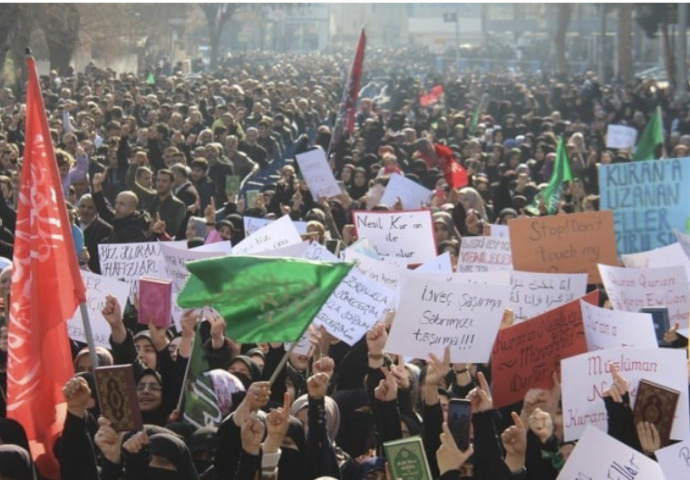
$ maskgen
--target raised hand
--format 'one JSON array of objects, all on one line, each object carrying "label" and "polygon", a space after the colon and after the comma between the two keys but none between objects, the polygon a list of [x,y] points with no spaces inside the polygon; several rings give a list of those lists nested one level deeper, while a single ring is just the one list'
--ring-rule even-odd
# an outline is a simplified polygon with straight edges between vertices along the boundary
[{"label": "raised hand", "polygon": [[366,340],[369,354],[379,355],[383,354],[384,349],[388,338],[388,333],[383,323],[377,323],[366,333]]},{"label": "raised hand", "polygon": [[376,399],[382,402],[387,402],[395,400],[397,397],[398,386],[394,376],[388,368],[382,366],[381,370],[385,377],[384,379],[380,380],[379,385],[375,388],[374,393]]},{"label": "raised hand", "polygon": [[329,381],[332,376],[334,371],[335,363],[333,359],[329,357],[325,356],[314,362],[312,366],[312,370],[314,374],[324,373],[329,376]]},{"label": "raised hand", "polygon": [[524,466],[527,447],[527,433],[523,423],[520,417],[516,412],[511,413],[514,425],[508,428],[502,433],[501,438],[502,443],[506,452],[505,462],[511,471],[515,471]]},{"label": "raised hand", "polygon": [[104,306],[101,312],[111,329],[113,342],[117,344],[122,344],[126,340],[127,332],[123,322],[123,319],[121,307],[117,298],[112,295],[107,295],[106,297]]},{"label": "raised hand", "polygon": [[326,395],[329,381],[330,378],[328,374],[324,373],[318,373],[309,377],[307,381],[307,385],[309,397],[315,400],[323,399]]},{"label": "raised hand", "polygon": [[271,411],[266,418],[267,437],[263,444],[262,449],[263,453],[273,453],[278,450],[289,428],[289,423],[291,403],[291,396],[287,391],[284,395],[284,403],[282,408],[278,408]]},{"label": "raised hand", "polygon": [[219,315],[214,314],[207,317],[207,319],[210,325],[210,333],[212,341],[212,348],[217,349],[221,348],[225,342],[225,337],[226,325],[225,321],[223,317]]},{"label": "raised hand", "polygon": [[665,331],[663,338],[665,342],[669,343],[673,343],[678,340],[678,336],[679,337],[677,332],[680,327],[680,325],[677,321],[666,333]]},{"label": "raised hand", "polygon": [[131,437],[122,445],[122,449],[126,450],[128,453],[135,454],[139,452],[147,446],[149,442],[148,434],[143,430],[142,432],[139,432]]},{"label": "raised hand", "polygon": [[196,326],[198,322],[200,315],[194,310],[185,310],[181,318],[180,322],[182,329],[182,336],[193,337],[194,335]]},{"label": "raised hand", "polygon": [[166,333],[167,329],[164,327],[159,327],[154,324],[150,319],[148,322],[148,329],[150,333],[151,341],[153,345],[157,352],[159,352],[166,348],[169,342]]},{"label": "raised hand", "polygon": [[425,380],[425,384],[434,387],[438,386],[447,375],[451,368],[450,355],[450,347],[447,346],[444,351],[444,355],[443,360],[439,360],[434,354],[430,354],[430,359],[428,363]]},{"label": "raised hand", "polygon": [[487,381],[482,371],[477,374],[479,386],[475,388],[469,393],[467,397],[472,403],[472,412],[478,412],[487,411],[493,409],[493,404],[490,389]]},{"label": "raised hand", "polygon": [[63,395],[67,404],[68,412],[81,418],[85,416],[86,409],[88,404],[91,399],[91,391],[86,380],[80,377],[73,377],[65,385],[62,390]]},{"label": "raised hand", "polygon": [[550,413],[544,411],[537,407],[528,418],[528,424],[530,429],[543,444],[552,436],[554,429],[553,421]]},{"label": "raised hand", "polygon": [[451,470],[459,470],[462,465],[474,454],[472,443],[467,450],[463,451],[458,448],[451,433],[447,423],[444,422],[442,427],[444,432],[440,434],[441,445],[437,451],[436,456],[439,469],[441,475]]},{"label": "raised hand", "polygon": [[653,456],[655,452],[661,448],[661,443],[659,433],[655,425],[649,422],[639,422],[636,427],[641,446],[644,453],[649,456]]},{"label": "raised hand", "polygon": [[622,403],[624,395],[628,392],[629,388],[629,383],[619,372],[618,368],[614,363],[610,363],[610,367],[612,376],[613,384],[608,388],[604,392],[604,397],[611,397],[614,402],[618,403]]},{"label": "raised hand", "polygon": [[121,436],[112,428],[111,423],[106,417],[99,417],[98,421],[99,427],[94,439],[95,443],[108,461],[115,464],[119,464],[121,460]]},{"label": "raised hand", "polygon": [[257,417],[255,413],[252,413],[243,424],[241,430],[241,441],[243,450],[253,456],[258,456],[261,450],[261,443],[265,431],[265,427],[262,421]]},{"label": "raised hand", "polygon": [[402,357],[398,357],[398,363],[390,365],[391,372],[396,382],[397,386],[401,389],[406,390],[410,388],[410,378],[407,370],[404,365]]}]

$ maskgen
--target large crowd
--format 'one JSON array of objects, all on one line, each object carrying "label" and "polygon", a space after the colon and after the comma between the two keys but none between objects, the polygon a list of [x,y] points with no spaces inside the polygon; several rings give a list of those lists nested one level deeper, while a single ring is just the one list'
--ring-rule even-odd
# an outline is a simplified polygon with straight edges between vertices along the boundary
[{"label": "large crowd", "polygon": [[[190,248],[204,244],[211,234],[235,246],[245,238],[244,217],[275,219],[286,215],[307,223],[305,238],[343,250],[357,240],[351,217],[352,210],[394,210],[401,206],[371,203],[375,184],[384,186],[395,172],[434,191],[430,205],[439,255],[448,251],[455,264],[463,237],[485,235],[488,226],[524,216],[552,175],[559,138],[564,137],[574,177],[558,201],[558,215],[599,209],[598,165],[631,161],[632,151],[605,148],[608,124],[630,125],[641,134],[658,105],[662,108],[665,140],[656,157],[688,157],[690,150],[690,109],[652,81],[600,83],[592,72],[581,75],[509,72],[481,73],[439,71],[412,50],[367,50],[362,85],[375,85],[358,101],[354,133],[331,147],[331,138],[352,54],[325,56],[255,52],[232,60],[216,71],[185,74],[153,67],[139,74],[120,74],[93,66],[67,77],[54,72],[41,78],[48,120],[76,245],[81,269],[100,274],[99,244],[186,240]],[[110,349],[98,348],[99,365],[135,365],[136,391],[145,426],[142,431],[118,434],[100,412],[87,346],[72,342],[76,376],[63,387],[69,413],[55,450],[63,480],[168,479],[256,479],[311,480],[321,478],[355,480],[388,478],[382,443],[419,434],[434,479],[555,479],[574,446],[563,438],[559,378],[552,389],[531,389],[521,403],[497,410],[492,404],[491,369],[485,364],[451,363],[449,357],[404,360],[385,351],[392,314],[350,347],[321,329],[311,329],[311,355],[293,355],[274,383],[268,384],[286,350],[283,344],[239,344],[226,337],[224,319],[185,312],[179,332],[138,324],[135,307],[110,297],[102,313],[111,326]],[[19,90],[0,89],[0,256],[12,261],[19,175],[24,151],[25,98]],[[204,347],[224,416],[221,426],[198,428],[182,421],[178,403],[198,321],[203,321]],[[22,425],[5,417],[7,325],[0,328],[0,477],[21,480],[37,478]],[[610,435],[651,457],[659,440],[650,426],[633,427],[628,382],[617,371],[606,395]],[[330,151],[329,163],[342,188],[341,195],[314,199],[293,158],[313,148]],[[459,449],[446,423],[449,401],[466,397],[472,404],[472,444]],[[450,189],[436,153],[439,145],[468,171],[469,184]],[[0,276],[0,292],[7,308],[12,267],[7,265]],[[445,95],[422,108],[419,98],[441,83]],[[685,340],[672,331],[667,336],[680,348]]]}]

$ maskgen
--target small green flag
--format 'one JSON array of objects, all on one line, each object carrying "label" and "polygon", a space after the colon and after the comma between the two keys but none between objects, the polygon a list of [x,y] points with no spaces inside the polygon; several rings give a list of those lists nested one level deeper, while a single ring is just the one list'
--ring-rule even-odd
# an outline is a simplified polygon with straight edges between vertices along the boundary
[{"label": "small green flag", "polygon": [[473,136],[475,132],[479,122],[480,114],[480,110],[481,104],[478,104],[474,112],[469,128],[468,133]]},{"label": "small green flag", "polygon": [[525,209],[534,214],[538,214],[539,211],[538,206],[540,201],[543,200],[549,214],[555,214],[558,208],[564,183],[572,181],[573,179],[572,171],[565,144],[563,137],[561,137],[558,144],[556,158],[552,175],[547,187],[536,197],[534,203]]},{"label": "small green flag", "polygon": [[185,264],[191,275],[178,297],[178,305],[183,308],[214,307],[226,320],[226,333],[229,338],[241,343],[278,342],[297,342],[331,294],[353,267],[353,263],[338,263],[316,262],[298,259],[241,256],[235,257],[231,256],[196,261]]},{"label": "small green flag", "polygon": [[149,73],[147,78],[146,83],[149,85],[155,85],[156,82],[155,77],[153,73]]},{"label": "small green flag", "polygon": [[185,398],[183,420],[199,428],[207,426],[219,426],[223,419],[223,415],[214,389],[209,365],[203,347],[203,339],[198,324],[191,357],[189,361],[187,373],[185,380],[184,393]]},{"label": "small green flag", "polygon": [[655,150],[656,146],[664,143],[663,134],[663,127],[660,107],[657,107],[657,109],[645,128],[636,146],[633,158],[634,161],[652,160],[656,159]]}]

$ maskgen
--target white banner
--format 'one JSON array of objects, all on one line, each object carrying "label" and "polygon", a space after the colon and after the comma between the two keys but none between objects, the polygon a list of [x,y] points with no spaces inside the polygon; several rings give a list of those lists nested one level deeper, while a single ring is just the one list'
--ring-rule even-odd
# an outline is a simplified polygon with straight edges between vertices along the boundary
[{"label": "white banner", "polygon": [[679,443],[675,444],[656,451],[655,455],[667,480],[680,479],[685,479],[690,478],[690,439]]},{"label": "white banner", "polygon": [[453,274],[453,269],[449,252],[444,252],[444,253],[416,268],[413,272],[420,273],[436,273]]},{"label": "white banner", "polygon": [[620,125],[615,125],[609,124],[607,129],[606,142],[606,147],[609,148],[623,149],[628,148],[634,148],[637,140],[637,130],[631,127]]},{"label": "white banner", "polygon": [[512,270],[512,255],[510,238],[490,237],[479,236],[477,237],[464,237],[462,240],[458,262],[458,272],[483,272],[497,270]]},{"label": "white banner", "polygon": [[233,248],[233,254],[237,256],[244,255],[250,255],[274,250],[291,245],[300,244],[302,240],[299,233],[288,215],[285,215],[279,219],[262,228],[262,229],[247,237]]},{"label": "white banner", "polygon": [[585,295],[587,283],[587,274],[557,274],[524,272],[512,271],[511,276],[511,290],[510,307],[514,310],[515,318],[515,323],[519,323],[558,307]]},{"label": "white banner", "polygon": [[[276,221],[272,219],[259,218],[244,216],[243,219],[244,224],[245,236],[249,236],[261,229],[267,226]],[[307,222],[301,221],[293,221],[294,226],[301,235],[307,233]]]},{"label": "white banner", "polygon": [[427,210],[419,211],[395,212],[369,212],[357,211],[352,213],[358,237],[366,237],[374,246],[378,254],[383,257],[395,257],[403,260],[408,264],[420,264],[437,257],[431,211]]},{"label": "white banner", "polygon": [[613,267],[599,264],[599,268],[604,285],[610,300],[615,309],[638,313],[643,307],[667,307],[669,311],[669,318],[672,326],[676,321],[684,328],[688,328],[688,317],[690,313],[690,289],[684,268],[679,266],[674,267],[654,268],[645,269]]},{"label": "white banner", "polygon": [[322,149],[318,148],[295,156],[303,177],[306,181],[310,191],[315,201],[323,197],[329,198],[340,195],[342,192],[334,176],[327,159],[325,153]]},{"label": "white banner", "polygon": [[638,382],[644,378],[681,392],[671,435],[672,439],[684,440],[688,438],[690,429],[688,395],[688,370],[685,350],[656,348],[650,349],[616,348],[592,352],[564,359],[561,363],[563,414],[563,422],[565,430],[565,442],[579,439],[587,425],[592,425],[603,431],[607,431],[607,416],[603,396],[604,391],[612,384],[610,363],[616,364],[620,373],[630,384],[631,401],[634,406]]},{"label": "white banner", "polygon": [[399,174],[395,173],[390,176],[390,180],[380,201],[380,203],[384,204],[390,207],[394,205],[398,197],[401,199],[404,210],[414,210],[426,207],[432,192],[423,186]]},{"label": "white banner", "polygon": [[[588,427],[572,452],[556,480],[602,480],[606,479],[617,480],[665,480],[659,464],[643,454],[633,449],[596,428]],[[667,477],[666,480],[686,478],[682,476]]]},{"label": "white banner", "polygon": [[483,286],[426,280],[423,274],[419,276],[407,275],[400,285],[400,300],[386,349],[391,352],[416,358],[427,359],[431,352],[441,359],[446,346],[450,346],[451,362],[483,363],[489,361],[491,353],[504,310],[507,306],[510,290],[508,286]]},{"label": "white banner", "polygon": [[623,347],[632,348],[657,348],[658,346],[651,314],[620,311],[600,308],[581,301],[584,328],[589,351],[603,350],[611,348]]},{"label": "white banner", "polygon": [[[95,345],[111,349],[109,339],[111,332],[111,328],[101,313],[107,295],[113,295],[118,301],[123,311],[130,291],[130,284],[89,272],[81,271],[82,278],[86,289],[86,303]],[[81,313],[79,305],[73,316],[67,323],[69,337],[74,340],[87,343]]]}]

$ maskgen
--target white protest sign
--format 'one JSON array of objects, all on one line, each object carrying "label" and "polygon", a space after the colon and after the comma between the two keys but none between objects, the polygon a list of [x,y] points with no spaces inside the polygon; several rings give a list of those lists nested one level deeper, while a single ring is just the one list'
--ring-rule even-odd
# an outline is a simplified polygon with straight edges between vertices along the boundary
[{"label": "white protest sign", "polygon": [[390,176],[390,179],[380,203],[393,207],[398,197],[401,199],[404,210],[414,210],[427,206],[429,198],[432,192],[423,186],[413,181],[408,179],[402,175],[395,173]]},{"label": "white protest sign", "polygon": [[416,268],[413,272],[422,273],[436,273],[453,274],[453,269],[449,252],[444,252],[444,253],[425,263]]},{"label": "white protest sign", "polygon": [[160,246],[164,243],[172,248],[186,249],[186,240],[176,242],[158,242],[111,244],[99,244],[99,255],[102,277],[115,278],[130,284],[130,300],[138,291],[138,281],[141,276],[150,276],[163,279],[167,277]]},{"label": "white protest sign", "polygon": [[355,268],[363,275],[371,280],[384,286],[392,291],[397,289],[400,279],[407,273],[406,269],[400,268],[382,261],[377,260],[355,253],[350,256],[349,261],[355,261]]},{"label": "white protest sign", "polygon": [[383,319],[388,306],[392,302],[391,290],[369,279],[354,267],[337,287],[313,320],[314,325],[322,325],[332,335],[350,345],[355,343],[378,321]]},{"label": "white protest sign", "polygon": [[[101,313],[107,295],[113,295],[118,301],[122,309],[124,309],[130,290],[130,284],[89,272],[81,271],[82,278],[86,289],[86,303],[95,345],[111,349],[109,338],[111,334],[111,328]],[[79,305],[73,316],[67,323],[69,337],[74,340],[87,343]]]},{"label": "white protest sign", "polygon": [[[271,219],[260,218],[244,216],[243,218],[244,226],[245,236],[249,236],[261,229],[267,226],[276,221],[277,220]],[[294,226],[301,235],[307,233],[307,222],[301,221],[293,221]]]},{"label": "white protest sign", "polygon": [[690,439],[679,443],[675,444],[656,451],[655,455],[667,480],[677,479],[685,479],[690,478]]},{"label": "white protest sign", "polygon": [[458,272],[483,272],[497,270],[512,270],[512,255],[510,238],[490,237],[479,236],[477,237],[464,237],[462,240],[458,262]]},{"label": "white protest sign", "polygon": [[386,349],[397,354],[426,359],[431,352],[441,359],[446,346],[450,346],[451,362],[483,363],[489,360],[504,310],[507,305],[510,292],[508,286],[484,286],[424,280],[416,276],[407,276],[400,284],[400,302],[390,333]]},{"label": "white protest sign", "polygon": [[608,266],[599,264],[601,277],[610,300],[615,309],[638,313],[643,307],[667,307],[669,311],[669,318],[672,325],[677,322],[684,328],[688,327],[688,317],[690,312],[689,287],[685,269],[679,266],[671,267],[642,269],[638,268],[625,268]]},{"label": "white protest sign", "polygon": [[690,235],[687,234],[674,229],[674,234],[678,241],[686,256],[690,259]]},{"label": "white protest sign", "polygon": [[184,310],[177,305],[177,297],[179,293],[183,288],[190,275],[186,267],[187,262],[217,257],[219,256],[217,252],[210,252],[186,250],[175,248],[163,243],[161,246],[161,253],[165,267],[165,278],[169,279],[172,283],[172,314],[175,324],[180,331],[181,329],[180,320]]},{"label": "white protest sign", "polygon": [[571,441],[579,438],[587,425],[592,425],[606,432],[607,427],[607,415],[602,393],[612,384],[610,363],[615,363],[622,376],[631,384],[630,394],[634,405],[639,380],[646,379],[673,389],[679,390],[681,393],[670,438],[682,440],[687,438],[690,428],[688,398],[688,370],[685,350],[657,348],[653,349],[615,348],[587,353],[562,360],[561,367],[563,410],[563,422],[565,429],[565,441]]},{"label": "white protest sign", "polygon": [[511,276],[511,290],[510,307],[514,310],[515,318],[515,323],[519,323],[570,302],[586,294],[587,274],[557,274],[524,272],[512,271]]},{"label": "white protest sign", "polygon": [[190,251],[203,252],[212,252],[218,254],[215,256],[226,256],[232,254],[232,246],[230,241],[222,241],[203,245],[190,249]]},{"label": "white protest sign", "polygon": [[647,313],[637,313],[605,309],[597,307],[586,302],[580,301],[583,319],[584,329],[589,351],[601,350],[620,347],[637,348],[658,348],[652,316]]},{"label": "white protest sign", "polygon": [[358,237],[366,237],[374,246],[378,254],[383,257],[394,257],[405,260],[406,264],[419,264],[435,258],[437,254],[431,213],[428,209],[419,211],[393,212],[370,212],[356,211],[352,213]]},{"label": "white protest sign", "polygon": [[250,255],[265,252],[292,245],[298,244],[302,242],[301,236],[294,225],[289,216],[286,215],[266,226],[252,235],[247,237],[233,248],[233,255]]},{"label": "white protest sign", "polygon": [[609,148],[623,149],[628,148],[634,148],[637,140],[637,130],[631,127],[620,125],[615,125],[609,124],[607,129],[606,140],[606,147]]},{"label": "white protest sign", "polygon": [[339,263],[342,261],[330,252],[326,247],[315,241],[308,242],[307,240],[308,246],[303,254],[302,258],[309,260]]},{"label": "white protest sign", "polygon": [[489,232],[491,237],[506,238],[510,238],[509,231],[509,226],[507,225],[491,224],[489,227]]},{"label": "white protest sign", "polygon": [[309,247],[309,241],[304,241],[298,244],[295,244],[269,251],[251,254],[255,256],[266,257],[275,257],[298,258],[303,258],[306,252]]},{"label": "white protest sign", "polygon": [[[584,432],[559,474],[556,480],[602,480],[606,479],[617,480],[665,480],[660,465],[645,455],[633,449],[596,428],[588,427]],[[686,477],[680,476],[666,477],[667,480]]]},{"label": "white protest sign", "polygon": [[295,156],[303,177],[306,181],[314,199],[317,200],[323,197],[329,198],[335,196],[340,195],[342,192],[334,176],[327,159],[325,153],[322,149],[318,148]]},{"label": "white protest sign", "polygon": [[690,260],[686,255],[680,243],[676,243],[648,251],[631,254],[625,254],[621,255],[621,260],[624,266],[628,268],[655,268],[676,266],[680,266],[684,267],[690,283]]},{"label": "white protest sign", "polygon": [[350,261],[354,258],[353,255],[356,254],[360,254],[376,260],[381,260],[380,256],[373,245],[368,239],[360,237],[356,242],[352,244],[344,250],[344,257],[345,261]]},{"label": "white protest sign", "polygon": [[[311,347],[309,327],[304,333],[293,349],[294,354],[307,356],[310,353]],[[290,343],[285,343],[284,347],[286,351],[290,349],[292,344]]]}]

